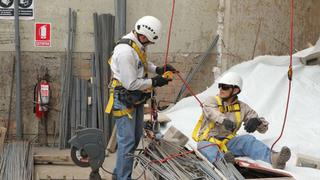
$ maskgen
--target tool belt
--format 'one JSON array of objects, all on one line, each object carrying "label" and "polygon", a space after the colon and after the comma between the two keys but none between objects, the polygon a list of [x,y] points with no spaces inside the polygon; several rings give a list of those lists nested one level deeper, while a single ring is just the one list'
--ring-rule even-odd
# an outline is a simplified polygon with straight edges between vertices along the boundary
[{"label": "tool belt", "polygon": [[115,94],[116,92],[119,96],[119,100],[128,108],[130,108],[138,106],[142,104],[145,104],[147,100],[151,97],[151,93],[146,93],[138,90],[130,91],[121,86],[119,86],[115,88]]},{"label": "tool belt", "polygon": [[[108,103],[105,112],[109,114],[112,112],[113,117],[121,117],[126,115],[131,119],[132,119],[131,114],[133,110],[133,107],[135,107],[145,103],[151,96],[151,93],[145,93],[141,91],[137,90],[133,91],[130,91],[124,88],[120,82],[116,79],[112,79],[110,86],[109,84],[110,92]],[[120,102],[124,104],[126,108],[121,110],[117,109],[113,109],[114,99],[115,92],[117,94]]]}]

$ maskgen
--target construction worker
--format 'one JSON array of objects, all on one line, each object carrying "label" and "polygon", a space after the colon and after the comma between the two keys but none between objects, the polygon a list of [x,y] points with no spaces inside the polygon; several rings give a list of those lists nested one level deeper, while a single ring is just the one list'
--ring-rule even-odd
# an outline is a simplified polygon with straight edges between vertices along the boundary
[{"label": "construction worker", "polygon": [[203,113],[194,130],[192,136],[194,140],[198,142],[197,146],[200,152],[212,163],[220,159],[224,156],[229,159],[233,156],[247,156],[255,160],[261,160],[270,163],[275,168],[284,169],[286,163],[289,159],[291,155],[290,149],[287,147],[282,147],[281,152],[272,152],[270,148],[250,134],[240,135],[236,135],[242,123],[244,125],[244,129],[249,133],[257,131],[260,133],[265,133],[268,129],[268,123],[263,117],[259,117],[257,113],[246,104],[238,99],[238,95],[241,91],[242,87],[242,79],[238,74],[231,72],[227,72],[220,80],[218,84],[219,91],[218,95],[209,97],[204,103],[203,109]]},{"label": "construction worker", "polygon": [[[143,119],[144,115],[143,110],[143,105],[150,96],[150,90],[154,87],[161,87],[168,84],[171,80],[162,76],[165,72],[163,71],[175,71],[175,69],[169,64],[164,67],[158,67],[146,60],[146,54],[147,46],[155,43],[159,40],[161,32],[161,22],[156,18],[152,16],[144,16],[137,21],[133,30],[129,33],[120,39],[114,49],[113,55],[109,61],[113,75],[113,79],[110,85],[110,96],[106,111],[108,113],[112,113],[114,118],[116,119],[117,137],[117,148],[118,146],[116,165],[114,172],[117,180],[126,180],[131,178],[133,163],[133,155],[143,133]],[[152,78],[148,78],[148,72],[159,74]]]}]

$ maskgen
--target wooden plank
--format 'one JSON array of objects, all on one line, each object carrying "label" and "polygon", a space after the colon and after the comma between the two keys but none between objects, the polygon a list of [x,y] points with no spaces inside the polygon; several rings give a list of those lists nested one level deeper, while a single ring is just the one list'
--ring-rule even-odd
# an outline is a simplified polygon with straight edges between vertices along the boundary
[{"label": "wooden plank", "polygon": [[38,165],[39,164],[45,164],[62,165],[74,165],[74,164],[70,156],[68,155],[34,155],[34,164]]},{"label": "wooden plank", "polygon": [[116,144],[117,146],[116,137],[116,126],[114,126],[110,139],[107,146],[107,150],[111,153],[114,153],[116,150]]},{"label": "wooden plank", "polygon": [[0,127],[0,154],[2,154],[4,145],[5,138],[7,130],[5,127]]}]

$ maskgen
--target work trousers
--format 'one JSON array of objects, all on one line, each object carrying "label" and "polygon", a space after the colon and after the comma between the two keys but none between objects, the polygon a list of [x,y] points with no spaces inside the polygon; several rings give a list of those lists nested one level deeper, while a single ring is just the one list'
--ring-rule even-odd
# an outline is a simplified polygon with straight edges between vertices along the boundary
[{"label": "work trousers", "polygon": [[[131,179],[132,169],[134,160],[132,155],[133,155],[135,150],[139,144],[141,137],[143,133],[143,119],[144,115],[143,110],[143,104],[142,104],[134,108],[133,112],[131,113],[132,119],[130,119],[127,115],[120,117],[116,117],[117,137],[117,153],[116,166],[114,172],[116,175],[117,180],[127,180]],[[126,107],[123,103],[119,101],[119,97],[117,93],[114,96],[114,104],[113,108],[116,110],[122,110],[126,108]]]},{"label": "work trousers", "polygon": [[[247,135],[243,135],[237,136],[228,141],[227,146],[228,149],[233,155],[238,156],[247,156],[254,160],[261,160],[266,162],[271,163],[271,151],[269,147],[260,141],[258,140],[253,136],[249,134],[245,134]],[[199,150],[209,161],[213,163],[216,161],[221,159],[224,155],[219,149],[217,145],[211,145],[210,147],[211,142],[205,141],[200,141],[197,146]]]}]

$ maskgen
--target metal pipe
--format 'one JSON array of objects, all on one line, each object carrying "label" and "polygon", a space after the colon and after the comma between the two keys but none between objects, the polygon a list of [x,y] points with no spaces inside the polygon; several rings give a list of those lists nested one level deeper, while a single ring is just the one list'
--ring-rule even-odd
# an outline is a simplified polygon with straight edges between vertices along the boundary
[{"label": "metal pipe", "polygon": [[16,134],[17,140],[21,140],[22,138],[22,124],[21,105],[21,66],[20,57],[21,53],[20,46],[19,24],[19,13],[18,15],[19,9],[19,1],[14,1],[14,14],[15,34],[15,45],[16,55],[15,59],[16,61]]},{"label": "metal pipe", "polygon": [[122,37],[126,32],[126,0],[115,0],[116,22],[116,28],[115,39],[116,41]]}]

